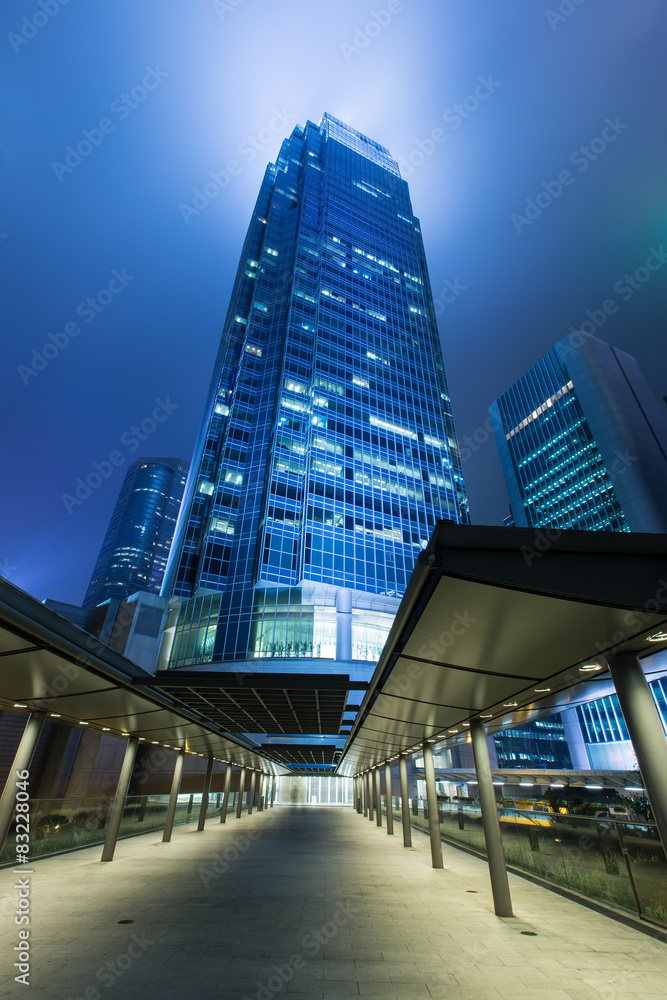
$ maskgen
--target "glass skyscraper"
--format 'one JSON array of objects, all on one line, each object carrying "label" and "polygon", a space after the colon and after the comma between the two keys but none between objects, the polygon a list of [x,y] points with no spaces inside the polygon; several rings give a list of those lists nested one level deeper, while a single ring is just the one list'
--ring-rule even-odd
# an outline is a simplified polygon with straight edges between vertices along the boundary
[{"label": "glass skyscraper", "polygon": [[262,669],[286,669],[285,660],[366,661],[367,669],[377,660],[414,563],[438,518],[469,522],[463,480],[419,222],[413,214],[407,185],[387,149],[326,113],[320,123],[296,127],[265,174],[244,244],[162,594],[175,597],[161,667],[177,667],[263,659]]},{"label": "glass skyscraper", "polygon": [[490,406],[490,412],[510,500],[513,522],[518,527],[654,532],[667,532],[667,410],[650,390],[634,358],[595,337],[575,333],[563,339]]},{"label": "glass skyscraper", "polygon": [[188,463],[181,459],[167,458],[139,458],[128,469],[83,602],[83,608],[93,608],[110,599],[122,599],[139,591],[159,594],[162,584],[188,472]]}]

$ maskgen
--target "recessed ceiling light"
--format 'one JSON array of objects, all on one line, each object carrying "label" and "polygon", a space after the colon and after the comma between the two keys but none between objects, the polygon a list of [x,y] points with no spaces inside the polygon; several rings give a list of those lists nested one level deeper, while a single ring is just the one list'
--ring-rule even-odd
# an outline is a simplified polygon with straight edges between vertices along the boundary
[{"label": "recessed ceiling light", "polygon": [[541,693],[548,692],[552,691],[550,687],[546,687],[542,688],[536,688],[533,690],[537,693]]},{"label": "recessed ceiling light", "polygon": [[649,642],[662,642],[667,641],[667,632],[662,631],[654,634],[648,637],[647,638]]},{"label": "recessed ceiling light", "polygon": [[16,704],[15,702],[14,707],[19,708],[26,708],[28,707],[27,704],[17,703]]},{"label": "recessed ceiling light", "polygon": [[604,787],[600,785],[587,784],[587,785],[583,786],[587,788],[587,789],[600,790]]},{"label": "recessed ceiling light", "polygon": [[459,730],[457,729],[451,729],[447,732],[454,734],[459,732]]},{"label": "recessed ceiling light", "polygon": [[518,703],[516,702],[510,702],[506,703],[503,703],[503,707],[517,707]]},{"label": "recessed ceiling light", "polygon": [[51,717],[56,718],[60,718],[61,716],[61,714],[57,713],[50,713]]},{"label": "recessed ceiling light", "polygon": [[565,787],[564,783],[553,783],[549,786],[552,788],[560,788]]},{"label": "recessed ceiling light", "polygon": [[495,786],[504,786],[504,782],[500,781],[494,781],[493,784]]},{"label": "recessed ceiling light", "polygon": [[469,727],[471,723],[465,722],[461,724],[465,727]]},{"label": "recessed ceiling light", "polygon": [[600,665],[596,664],[587,664],[579,667],[579,672],[589,672],[596,671],[602,669]]},{"label": "recessed ceiling light", "polygon": [[493,715],[491,714],[482,714],[481,713],[480,718],[484,719],[493,718]]},{"label": "recessed ceiling light", "polygon": [[87,725],[90,724],[86,721],[79,720],[79,724],[83,725]]},{"label": "recessed ceiling light", "polygon": [[523,787],[534,787],[534,783],[530,782],[519,782],[519,785]]},{"label": "recessed ceiling light", "polygon": [[110,728],[108,727],[102,727],[102,731],[110,731]]}]

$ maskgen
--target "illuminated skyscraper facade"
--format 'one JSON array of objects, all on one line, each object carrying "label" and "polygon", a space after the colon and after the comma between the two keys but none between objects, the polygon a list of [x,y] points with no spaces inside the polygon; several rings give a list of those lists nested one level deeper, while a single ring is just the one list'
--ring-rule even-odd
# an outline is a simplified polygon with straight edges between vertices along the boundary
[{"label": "illuminated skyscraper facade", "polygon": [[179,599],[169,624],[169,639],[162,666],[176,667],[254,659],[301,659],[376,662],[416,558],[439,518],[468,522],[461,467],[419,222],[413,215],[408,188],[388,150],[327,114],[320,123],[296,127],[265,174],[241,256],[163,592]]},{"label": "illuminated skyscraper facade", "polygon": [[175,529],[188,471],[188,463],[181,459],[165,458],[139,458],[128,469],[86,593],[83,608],[93,608],[110,599],[121,599],[140,591],[159,594]]},{"label": "illuminated skyscraper facade", "polygon": [[667,532],[667,410],[652,393],[634,358],[595,337],[576,333],[561,340],[489,408],[509,494],[513,523],[517,526],[616,531]]}]

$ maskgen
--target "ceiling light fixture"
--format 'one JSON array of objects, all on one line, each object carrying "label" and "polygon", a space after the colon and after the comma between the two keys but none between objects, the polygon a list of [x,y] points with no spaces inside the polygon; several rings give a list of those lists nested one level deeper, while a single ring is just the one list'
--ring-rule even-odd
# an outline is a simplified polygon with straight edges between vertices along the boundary
[{"label": "ceiling light fixture", "polygon": [[589,672],[596,671],[602,669],[601,665],[595,664],[586,664],[579,667],[579,672]]}]

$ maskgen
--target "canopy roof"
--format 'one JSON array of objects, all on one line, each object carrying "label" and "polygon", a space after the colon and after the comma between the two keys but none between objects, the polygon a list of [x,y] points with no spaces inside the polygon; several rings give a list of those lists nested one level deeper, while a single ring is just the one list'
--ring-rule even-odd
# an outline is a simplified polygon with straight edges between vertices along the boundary
[{"label": "canopy roof", "polygon": [[[451,747],[468,740],[467,728],[473,719],[483,719],[490,734],[597,696],[591,693],[606,669],[605,653],[630,651],[642,656],[667,647],[667,536],[655,535],[463,526],[441,521],[419,558],[344,751],[338,771],[351,776],[416,748],[426,739]],[[600,694],[610,691],[608,677]]]}]

